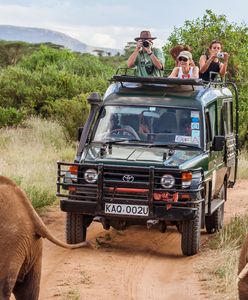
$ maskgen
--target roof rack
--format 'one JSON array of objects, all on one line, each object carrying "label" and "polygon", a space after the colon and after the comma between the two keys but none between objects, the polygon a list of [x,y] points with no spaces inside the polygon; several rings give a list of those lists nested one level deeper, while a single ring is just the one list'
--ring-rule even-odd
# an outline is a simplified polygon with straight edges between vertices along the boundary
[{"label": "roof rack", "polygon": [[188,85],[195,86],[203,85],[207,84],[201,79],[182,79],[178,78],[158,77],[142,77],[127,75],[114,75],[111,79],[110,81],[124,83],[122,82],[137,83],[156,84],[175,85]]}]

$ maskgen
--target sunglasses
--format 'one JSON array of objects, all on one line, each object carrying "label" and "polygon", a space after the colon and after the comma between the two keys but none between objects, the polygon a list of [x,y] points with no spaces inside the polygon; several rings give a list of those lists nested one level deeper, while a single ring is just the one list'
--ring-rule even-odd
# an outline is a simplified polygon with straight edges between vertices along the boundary
[{"label": "sunglasses", "polygon": [[179,57],[179,59],[177,60],[187,62],[188,60],[188,58],[183,57]]}]

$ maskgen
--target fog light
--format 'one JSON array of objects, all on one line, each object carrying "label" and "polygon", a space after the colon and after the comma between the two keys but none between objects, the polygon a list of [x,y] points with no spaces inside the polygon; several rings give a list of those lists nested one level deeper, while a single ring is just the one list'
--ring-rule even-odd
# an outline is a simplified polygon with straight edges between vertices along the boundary
[{"label": "fog light", "polygon": [[166,174],[164,175],[163,175],[160,182],[162,187],[165,188],[171,188],[173,187],[175,183],[175,179],[172,175]]},{"label": "fog light", "polygon": [[84,174],[84,178],[87,183],[94,183],[96,182],[98,178],[98,174],[96,170],[94,169],[89,169],[87,170],[86,170]]}]

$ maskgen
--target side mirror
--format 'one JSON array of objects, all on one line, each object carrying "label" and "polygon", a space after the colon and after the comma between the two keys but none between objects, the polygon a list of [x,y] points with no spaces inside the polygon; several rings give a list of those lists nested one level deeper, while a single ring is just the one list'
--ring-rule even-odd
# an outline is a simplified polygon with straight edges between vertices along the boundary
[{"label": "side mirror", "polygon": [[78,135],[77,140],[80,141],[81,137],[84,127],[79,127],[78,130]]},{"label": "side mirror", "polygon": [[224,149],[225,143],[225,138],[224,136],[220,136],[216,135],[218,136],[214,136],[214,138],[212,146],[212,150],[217,151],[222,151]]}]

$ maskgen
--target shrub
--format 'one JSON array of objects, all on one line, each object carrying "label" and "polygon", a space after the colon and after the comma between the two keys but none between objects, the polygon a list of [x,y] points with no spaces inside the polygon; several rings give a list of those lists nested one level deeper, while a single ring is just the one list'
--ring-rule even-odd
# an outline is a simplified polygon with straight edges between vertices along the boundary
[{"label": "shrub", "polygon": [[6,108],[0,107],[0,127],[12,126],[16,126],[22,123],[26,116],[26,114],[24,111],[18,110],[13,107]]},{"label": "shrub", "polygon": [[76,140],[77,136],[77,128],[83,126],[86,120],[89,111],[89,107],[86,100],[86,96],[80,96],[81,99],[75,98],[71,100],[64,99],[60,100],[57,100],[49,105],[49,107],[47,107],[47,111],[49,111],[49,114],[54,118],[63,126],[65,135],[68,140]]}]

